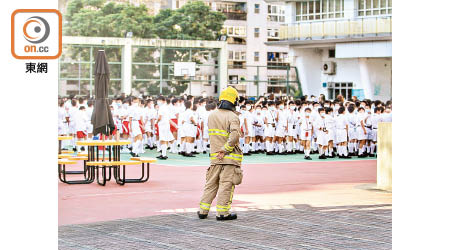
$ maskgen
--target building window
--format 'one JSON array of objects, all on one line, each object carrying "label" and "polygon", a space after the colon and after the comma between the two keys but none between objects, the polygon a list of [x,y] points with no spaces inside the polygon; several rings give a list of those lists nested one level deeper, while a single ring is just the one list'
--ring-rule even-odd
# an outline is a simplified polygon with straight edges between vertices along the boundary
[{"label": "building window", "polygon": [[228,60],[231,61],[246,61],[246,52],[244,51],[228,51]]},{"label": "building window", "polygon": [[268,69],[277,69],[284,68],[287,66],[289,66],[288,53],[286,52],[267,52],[267,63]]},{"label": "building window", "polygon": [[322,19],[326,19],[343,18],[344,16],[344,0],[308,0],[310,1],[296,2],[296,21],[318,20]]},{"label": "building window", "polygon": [[371,16],[384,15],[388,15],[392,14],[392,0],[359,0],[358,3],[358,16]]},{"label": "building window", "polygon": [[335,49],[329,49],[328,52],[328,57],[331,58],[335,58]]},{"label": "building window", "polygon": [[274,75],[275,76],[269,75],[267,77],[268,81],[267,88],[267,93],[282,94],[286,93],[286,76]]},{"label": "building window", "polygon": [[259,37],[260,29],[258,28],[254,28],[254,37],[257,38]]},{"label": "building window", "polygon": [[268,5],[268,20],[274,22],[285,22],[285,6],[281,5]]},{"label": "building window", "polygon": [[276,41],[280,39],[279,34],[279,29],[277,28],[269,28],[268,27],[267,32],[268,41]]},{"label": "building window", "polygon": [[229,84],[238,84],[238,75],[229,75]]},{"label": "building window", "polygon": [[260,12],[260,4],[255,4],[254,7],[254,12],[255,14],[259,14]]},{"label": "building window", "polygon": [[245,37],[246,35],[246,27],[242,26],[224,26],[221,32],[223,34],[225,34],[232,37]]},{"label": "building window", "polygon": [[257,62],[259,61],[259,52],[254,52],[254,61]]},{"label": "building window", "polygon": [[340,83],[334,82],[329,82],[328,84],[327,82],[328,88],[328,99],[332,100],[336,99],[338,95],[342,95],[346,100],[350,99],[352,95],[353,83],[349,82],[338,82]]}]

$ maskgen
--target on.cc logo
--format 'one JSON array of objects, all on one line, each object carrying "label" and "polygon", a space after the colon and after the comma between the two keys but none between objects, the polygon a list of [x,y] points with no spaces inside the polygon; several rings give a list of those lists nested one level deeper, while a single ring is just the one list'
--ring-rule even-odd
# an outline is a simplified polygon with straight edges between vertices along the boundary
[{"label": "on.cc logo", "polygon": [[25,39],[29,42],[35,44],[41,43],[45,41],[48,37],[50,33],[50,27],[48,23],[44,18],[38,16],[34,16],[29,18],[28,18],[23,27],[23,31]]}]

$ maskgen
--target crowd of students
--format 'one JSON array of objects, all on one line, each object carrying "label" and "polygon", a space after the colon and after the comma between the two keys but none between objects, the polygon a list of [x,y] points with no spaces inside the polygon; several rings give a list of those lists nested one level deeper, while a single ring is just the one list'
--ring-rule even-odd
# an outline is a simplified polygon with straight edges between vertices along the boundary
[{"label": "crowd of students", "polygon": [[[333,100],[327,100],[322,96],[304,96],[298,99],[291,97],[277,97],[270,95],[257,98],[240,98],[235,110],[240,117],[241,133],[240,145],[245,155],[264,153],[268,155],[303,154],[306,160],[311,160],[311,154],[319,154],[319,159],[329,158],[374,157],[376,153],[378,122],[392,122],[392,101],[383,102],[378,100],[359,100],[355,97],[347,101],[342,95]],[[116,128],[112,134],[122,140],[130,140],[131,144],[122,148],[122,152],[137,156],[154,149],[160,152],[159,159],[167,159],[169,153],[192,157],[200,153],[209,153],[208,117],[217,107],[218,99],[187,96],[174,96],[140,97],[123,95],[113,98],[110,106]],[[97,139],[100,135],[93,135],[91,120],[93,109],[93,99],[67,97],[59,98],[58,135],[74,135],[73,141],[63,141],[63,149],[72,148],[77,151],[85,151],[83,147],[76,146],[76,140]]]}]

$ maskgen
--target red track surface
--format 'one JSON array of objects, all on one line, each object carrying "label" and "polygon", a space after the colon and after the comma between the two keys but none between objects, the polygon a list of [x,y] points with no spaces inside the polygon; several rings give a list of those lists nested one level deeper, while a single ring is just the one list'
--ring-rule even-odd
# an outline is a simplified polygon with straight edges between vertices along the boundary
[{"label": "red track surface", "polygon": [[[70,185],[59,183],[59,225],[87,223],[101,221],[164,214],[160,210],[197,207],[205,180],[206,167],[176,167],[160,165],[152,165],[150,179],[147,183],[128,184],[121,186],[117,185],[113,179],[104,186],[100,186],[95,183],[84,185]],[[250,164],[243,166],[244,174],[244,182],[236,188],[235,195],[250,194],[263,194],[296,191],[309,191],[320,188],[320,184],[356,183],[376,183],[376,160],[364,160],[362,161],[347,161],[300,163],[292,163]],[[135,178],[140,176],[140,169],[130,165],[127,169],[127,178]],[[232,204],[244,203],[236,200]],[[81,165],[75,168],[81,169]]]}]

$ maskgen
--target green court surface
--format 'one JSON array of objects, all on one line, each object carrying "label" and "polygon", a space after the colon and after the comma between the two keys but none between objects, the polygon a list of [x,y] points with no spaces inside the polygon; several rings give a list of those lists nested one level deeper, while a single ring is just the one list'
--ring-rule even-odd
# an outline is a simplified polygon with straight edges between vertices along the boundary
[{"label": "green court surface", "polygon": [[[376,157],[371,157],[363,158],[353,157],[350,159],[341,159],[337,157],[323,160],[318,159],[319,154],[311,155],[312,160],[304,160],[304,154],[284,155],[267,155],[262,153],[260,154],[254,154],[250,156],[243,156],[243,164],[268,164],[302,162],[324,162],[343,161],[366,160],[376,160]],[[180,155],[176,154],[168,153],[168,160],[158,160],[157,164],[175,166],[208,166],[210,162],[208,154],[198,154],[193,157],[184,157]],[[148,150],[147,148],[146,153],[139,155],[145,157],[156,157],[161,154],[155,151],[157,150]],[[128,153],[121,153],[121,159],[127,160],[132,156]]]}]

